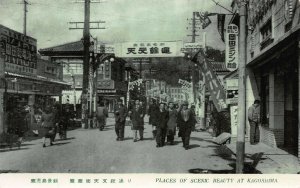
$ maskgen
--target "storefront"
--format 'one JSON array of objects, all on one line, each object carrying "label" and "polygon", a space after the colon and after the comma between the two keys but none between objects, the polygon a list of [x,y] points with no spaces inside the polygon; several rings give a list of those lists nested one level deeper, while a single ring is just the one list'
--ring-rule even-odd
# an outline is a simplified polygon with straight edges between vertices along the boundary
[{"label": "storefront", "polygon": [[126,101],[126,91],[124,91],[113,89],[98,89],[97,93],[97,97],[98,103],[103,102],[106,107],[107,107],[109,112],[114,112],[114,109],[117,104],[117,100],[119,99],[123,99],[121,100]]},{"label": "storefront", "polygon": [[[26,132],[27,130],[31,130],[36,128],[40,122],[40,113],[38,109],[43,109],[47,106],[53,106],[56,104],[60,104],[61,101],[55,99],[54,97],[62,98],[61,97],[62,90],[70,86],[64,82],[57,80],[52,80],[17,74],[15,73],[10,73],[6,72],[6,78],[8,87],[5,96],[5,100],[4,102],[6,115],[4,127],[4,132],[11,131],[15,131],[21,129]],[[26,113],[30,113],[32,118],[25,120]]]},{"label": "storefront", "polygon": [[254,77],[252,78],[250,83],[256,83],[258,92],[261,102],[261,120],[262,122],[260,128],[260,141],[270,146],[283,149],[292,154],[298,156],[299,134],[299,80],[299,53],[298,40],[299,30],[285,38],[276,44],[270,49],[250,63],[248,67],[250,71],[250,77],[253,72]]}]

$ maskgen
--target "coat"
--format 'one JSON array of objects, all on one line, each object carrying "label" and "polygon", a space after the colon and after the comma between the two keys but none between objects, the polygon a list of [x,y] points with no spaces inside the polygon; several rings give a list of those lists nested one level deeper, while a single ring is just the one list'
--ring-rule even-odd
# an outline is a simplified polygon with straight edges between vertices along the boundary
[{"label": "coat", "polygon": [[248,118],[249,122],[256,122],[256,123],[260,122],[260,106],[256,107],[254,107],[253,105],[249,107],[248,112]]},{"label": "coat", "polygon": [[159,110],[157,113],[157,128],[167,129],[167,125],[169,118],[169,112],[164,110],[162,111]]},{"label": "coat", "polygon": [[131,117],[133,126],[132,128],[133,130],[137,130],[141,128],[144,128],[144,115],[145,115],[143,107],[139,106],[137,109],[136,106],[131,109],[132,112]]},{"label": "coat", "polygon": [[115,122],[124,123],[126,120],[127,113],[127,109],[124,105],[118,106],[120,105],[117,105],[114,110]]},{"label": "coat", "polygon": [[194,113],[193,115],[192,111],[188,110],[188,120],[186,121],[185,122],[184,118],[182,114],[182,110],[181,109],[178,113],[177,124],[179,128],[179,136],[185,135],[184,134],[184,132],[190,129],[191,130],[193,128],[195,120]]},{"label": "coat", "polygon": [[97,115],[96,113],[97,120],[99,124],[99,126],[104,126],[106,123],[106,119],[108,116],[108,111],[106,107],[104,106],[101,106],[97,107]]},{"label": "coat", "polygon": [[173,134],[176,130],[177,124],[177,119],[178,113],[176,109],[172,109],[174,110],[170,110],[168,111],[169,115],[169,119],[167,124],[168,130],[168,132],[173,132]]},{"label": "coat", "polygon": [[157,113],[159,110],[159,109],[158,105],[154,104],[151,104],[149,107],[148,113],[149,117],[149,124],[150,124],[154,126],[156,126],[157,122],[156,124],[156,117]]},{"label": "coat", "polygon": [[42,126],[40,130],[39,129],[39,134],[40,134],[44,137],[49,137],[49,131],[53,131],[53,134],[55,134],[55,115],[52,113],[42,113]]}]

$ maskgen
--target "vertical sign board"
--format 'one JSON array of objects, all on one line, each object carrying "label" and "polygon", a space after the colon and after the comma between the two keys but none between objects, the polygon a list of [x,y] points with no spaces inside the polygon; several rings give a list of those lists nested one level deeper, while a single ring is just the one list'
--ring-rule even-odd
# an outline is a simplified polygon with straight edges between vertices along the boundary
[{"label": "vertical sign board", "polygon": [[199,57],[200,64],[203,64],[200,67],[202,70],[205,77],[205,82],[208,89],[211,95],[211,97],[216,108],[218,112],[223,111],[221,110],[227,108],[226,101],[226,95],[225,91],[212,67],[211,63],[205,58],[205,55],[202,50],[200,50]]},{"label": "vertical sign board", "polygon": [[232,137],[237,137],[237,133],[238,117],[238,106],[236,105],[231,105],[230,107],[231,123],[231,133]]},{"label": "vertical sign board", "polygon": [[238,26],[235,25],[235,24],[232,24],[228,25],[225,41],[226,47],[225,51],[226,51],[225,59],[226,67],[228,70],[233,71],[237,69],[238,67],[238,58],[239,60],[238,51]]}]

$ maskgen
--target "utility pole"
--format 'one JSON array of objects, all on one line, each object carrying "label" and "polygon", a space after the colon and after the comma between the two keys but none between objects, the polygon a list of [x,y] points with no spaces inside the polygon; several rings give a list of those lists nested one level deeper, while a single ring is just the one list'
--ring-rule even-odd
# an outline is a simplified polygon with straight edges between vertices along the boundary
[{"label": "utility pole", "polygon": [[[83,47],[84,45],[83,54],[83,76],[81,101],[82,115],[82,128],[88,128],[88,114],[89,116],[88,110],[89,112],[88,103],[88,94],[90,71],[91,66],[90,59],[90,48],[91,44],[90,39],[90,29],[106,29],[99,26],[100,23],[106,23],[103,21],[98,21],[90,22],[90,3],[101,3],[101,1],[97,1],[85,0],[83,1],[75,1],[75,3],[84,3],[84,22],[69,22],[70,25],[75,25],[75,27],[71,27],[68,29],[83,29]],[[90,27],[90,25],[91,24],[94,26]],[[91,91],[93,90],[91,87]]]},{"label": "utility pole", "polygon": [[27,30],[26,32],[27,22],[27,11],[28,13],[27,7],[28,3],[27,0],[23,0],[24,8],[24,16],[23,20],[24,18],[23,25],[23,33],[26,37]]},{"label": "utility pole", "polygon": [[192,27],[192,43],[195,43],[196,35],[196,23],[195,16],[195,12],[193,12]]},{"label": "utility pole", "polygon": [[[197,30],[201,28],[199,27],[197,27],[199,23],[195,21],[199,20],[200,19],[196,19],[196,12],[193,12],[193,18],[191,19],[192,21],[192,23],[188,23],[192,25],[191,30],[192,30],[192,34],[191,35],[187,35],[187,36],[191,36],[192,37],[192,41],[190,42],[194,43],[196,41],[196,37],[200,35],[195,34],[199,31]],[[186,28],[189,29],[189,27]],[[188,18],[187,20],[189,20]]]},{"label": "utility pole", "polygon": [[247,56],[246,51],[246,0],[240,0],[239,3],[240,28],[239,37],[239,54],[239,84],[238,82],[239,87],[238,94],[239,92],[238,99],[239,108],[238,113],[238,130],[236,148],[237,153],[236,158],[236,173],[238,174],[242,174],[243,172],[244,166],[245,144],[245,137],[246,115],[246,92],[245,83],[246,61]]},{"label": "utility pole", "polygon": [[83,73],[82,92],[81,100],[82,104],[82,128],[87,128],[88,122],[88,94],[89,78],[90,58],[90,29],[89,31],[90,23],[90,0],[85,0],[84,11],[84,21],[83,40],[84,49],[83,58]]}]

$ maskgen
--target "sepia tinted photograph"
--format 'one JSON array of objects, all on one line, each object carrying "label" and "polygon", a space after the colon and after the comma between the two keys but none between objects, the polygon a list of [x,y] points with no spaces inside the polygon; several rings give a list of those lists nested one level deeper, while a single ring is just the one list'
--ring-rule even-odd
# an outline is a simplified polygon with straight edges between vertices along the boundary
[{"label": "sepia tinted photograph", "polygon": [[[0,174],[29,173],[156,174],[300,174],[300,114],[299,110],[300,104],[300,0],[0,0]],[[157,182],[172,183],[172,179],[162,179]],[[264,179],[262,183],[274,183],[272,179]]]}]

